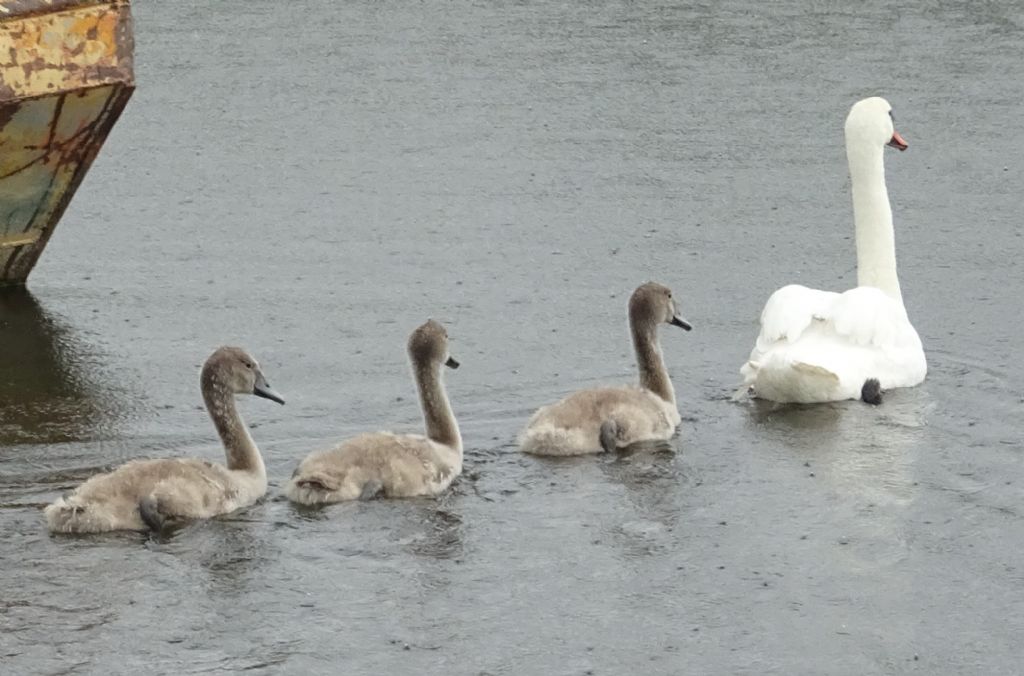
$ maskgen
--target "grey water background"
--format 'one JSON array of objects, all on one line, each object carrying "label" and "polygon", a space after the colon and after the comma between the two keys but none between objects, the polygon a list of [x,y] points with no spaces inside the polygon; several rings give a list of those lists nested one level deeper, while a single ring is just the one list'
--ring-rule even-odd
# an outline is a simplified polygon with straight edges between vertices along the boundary
[{"label": "grey water background", "polygon": [[[25,294],[0,294],[0,668],[6,674],[130,673],[573,674],[1017,674],[1020,669],[1024,584],[1022,500],[1021,191],[1024,150],[1024,9],[1013,3],[748,2],[670,3],[135,2],[138,90],[63,220]],[[890,393],[880,409],[857,403],[777,408],[730,401],[768,293],[789,281],[840,290],[855,284],[852,220],[841,125],[851,103],[873,93],[888,97],[910,149],[885,155],[905,301],[929,353],[930,375],[919,388]],[[95,472],[135,457],[223,456],[198,394],[198,366],[221,343],[243,344],[255,354],[288,405],[246,399],[241,403],[272,477],[267,500],[241,513],[189,526],[165,541],[134,534],[54,539],[44,529],[40,507]],[[409,330],[431,315],[447,324],[461,369],[446,376],[466,444],[466,475],[440,500],[383,501],[299,512],[276,496],[299,457],[359,430],[421,426],[403,346]],[[624,301],[647,278],[671,285],[695,331],[661,331],[684,421],[673,452],[551,461],[519,455],[514,438],[532,409],[581,386],[634,378]]]}]

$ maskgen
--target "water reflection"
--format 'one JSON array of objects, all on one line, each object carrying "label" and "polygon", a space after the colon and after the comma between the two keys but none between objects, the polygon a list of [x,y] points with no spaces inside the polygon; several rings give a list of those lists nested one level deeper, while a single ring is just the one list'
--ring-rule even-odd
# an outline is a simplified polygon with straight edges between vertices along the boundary
[{"label": "water reflection", "polygon": [[288,510],[295,520],[321,524],[322,532],[332,533],[329,537],[348,543],[341,551],[346,555],[366,556],[372,553],[364,546],[369,542],[381,539],[421,557],[440,560],[457,558],[463,554],[463,519],[455,507],[460,497],[453,493],[447,493],[439,498],[382,499],[369,501],[354,501],[337,504],[308,506],[288,502]]},{"label": "water reflection", "polygon": [[100,355],[82,342],[56,317],[44,309],[29,291],[16,288],[0,290],[0,445],[24,443],[48,444],[93,439],[109,434],[117,424],[117,412],[125,412],[125,403],[111,387],[103,385],[101,375],[104,368]]},{"label": "water reflection", "polygon": [[425,504],[417,510],[421,530],[408,545],[409,551],[421,557],[436,559],[455,559],[463,554],[464,544],[464,525],[462,516],[454,510],[453,500],[442,500],[440,505]]},{"label": "water reflection", "polygon": [[264,585],[262,571],[270,562],[279,558],[282,552],[273,528],[268,529],[257,519],[259,514],[245,513],[198,523],[189,542],[182,542],[182,552],[194,560],[206,574],[210,596],[241,596]]},{"label": "water reflection", "polygon": [[750,406],[750,422],[758,427],[757,433],[767,433],[791,449],[808,464],[809,471],[827,480],[837,492],[873,504],[906,504],[913,498],[915,482],[912,467],[916,454],[916,445],[921,442],[924,417],[922,402],[907,402],[906,398],[919,399],[915,394],[891,393],[881,407],[871,407],[858,402],[841,402],[817,405],[781,405],[757,401]]},{"label": "water reflection", "polygon": [[672,534],[679,525],[682,514],[680,497],[687,488],[688,479],[680,470],[675,449],[676,440],[640,442],[619,450],[616,454],[601,456],[600,470],[610,481],[623,487],[632,512],[624,522],[618,523],[611,533],[612,540],[627,558],[644,557],[666,551],[673,540]]},{"label": "water reflection", "polygon": [[[749,422],[756,426],[755,434],[764,439],[779,442],[804,466],[808,490],[816,491],[829,507],[831,514],[811,516],[809,523],[818,523],[839,545],[843,545],[841,561],[848,569],[863,572],[881,569],[903,560],[907,555],[908,510],[920,495],[916,468],[924,438],[924,421],[927,409],[927,395],[920,390],[888,392],[886,400],[879,408],[852,401],[817,405],[775,405],[765,402],[754,402],[749,409]],[[841,533],[834,530],[836,516],[845,524]]]}]

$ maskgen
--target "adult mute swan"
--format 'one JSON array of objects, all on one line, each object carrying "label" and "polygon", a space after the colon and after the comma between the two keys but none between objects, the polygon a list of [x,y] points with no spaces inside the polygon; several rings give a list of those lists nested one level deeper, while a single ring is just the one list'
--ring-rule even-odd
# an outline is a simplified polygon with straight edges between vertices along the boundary
[{"label": "adult mute swan", "polygon": [[408,352],[419,395],[427,436],[384,432],[362,434],[343,442],[335,448],[311,453],[299,465],[285,488],[285,494],[290,501],[307,505],[325,504],[357,499],[369,499],[380,496],[393,498],[436,495],[444,491],[462,471],[463,451],[461,435],[442,381],[442,366],[458,369],[459,363],[449,355],[447,330],[438,321],[429,320],[413,331],[408,341]]},{"label": "adult mute swan", "polygon": [[842,293],[815,290],[799,285],[787,285],[772,294],[761,313],[761,330],[748,361],[740,368],[746,384],[756,397],[781,402],[809,403],[861,398],[870,403],[881,403],[880,390],[918,385],[925,378],[927,366],[920,338],[907,317],[897,276],[893,224],[884,175],[883,149],[887,145],[903,151],[908,145],[894,128],[890,105],[884,98],[872,97],[854,103],[845,122],[846,148],[851,179],[856,239],[858,287]]},{"label": "adult mute swan", "polygon": [[226,466],[199,459],[185,458],[138,460],[126,463],[112,472],[93,476],[71,493],[58,499],[44,510],[49,531],[60,533],[85,533],[121,530],[159,530],[169,521],[204,518],[227,513],[252,504],[266,493],[267,475],[261,455],[235,405],[235,394],[252,394],[283,404],[284,400],[268,384],[256,360],[239,347],[220,347],[206,360],[200,375],[201,389],[205,404],[224,446],[227,460]]},{"label": "adult mute swan", "polygon": [[607,387],[580,390],[556,403],[537,409],[519,438],[522,452],[539,455],[566,456],[602,452],[612,452],[638,442],[667,440],[672,437],[681,420],[677,407],[674,389],[663,361],[657,335],[658,324],[668,323],[689,331],[692,326],[680,317],[670,289],[657,283],[649,282],[637,288],[629,299],[628,309],[629,323],[639,371],[639,386]]}]

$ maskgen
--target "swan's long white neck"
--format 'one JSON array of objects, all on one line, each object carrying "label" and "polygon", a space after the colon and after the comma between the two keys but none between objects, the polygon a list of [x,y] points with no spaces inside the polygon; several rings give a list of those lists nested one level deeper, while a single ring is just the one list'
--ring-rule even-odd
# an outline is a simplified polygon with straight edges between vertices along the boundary
[{"label": "swan's long white neck", "polygon": [[885,181],[883,153],[885,147],[847,137],[847,154],[851,178],[856,240],[858,285],[876,287],[902,303],[901,291],[897,274],[893,220]]}]

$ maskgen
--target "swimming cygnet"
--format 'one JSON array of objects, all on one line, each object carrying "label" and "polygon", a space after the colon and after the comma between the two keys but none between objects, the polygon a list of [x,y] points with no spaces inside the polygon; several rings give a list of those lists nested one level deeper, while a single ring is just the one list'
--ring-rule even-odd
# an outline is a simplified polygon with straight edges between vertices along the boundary
[{"label": "swimming cygnet", "polygon": [[262,457],[236,407],[235,394],[252,394],[283,404],[283,398],[269,386],[256,360],[243,349],[236,347],[220,347],[206,361],[201,372],[201,389],[205,404],[224,446],[227,461],[226,466],[195,458],[174,458],[131,461],[111,472],[93,476],[75,490],[46,507],[45,516],[49,530],[58,533],[86,533],[120,530],[158,530],[181,520],[207,518],[251,505],[266,493],[267,477]]},{"label": "swimming cygnet", "polygon": [[520,437],[520,447],[523,452],[540,455],[568,456],[599,452],[611,452],[638,442],[666,440],[672,437],[681,420],[676,404],[675,393],[664,363],[657,336],[657,328],[660,323],[668,323],[689,331],[693,327],[679,316],[671,290],[660,284],[649,282],[635,289],[628,303],[629,324],[639,371],[639,386],[606,387],[581,390],[554,404],[540,408],[531,418]]},{"label": "swimming cygnet", "polygon": [[408,342],[408,352],[419,395],[427,436],[386,432],[366,433],[345,441],[334,448],[311,453],[299,465],[285,489],[286,496],[294,502],[311,505],[382,496],[391,498],[436,495],[444,491],[461,472],[463,459],[462,439],[442,381],[442,366],[457,368],[459,363],[449,355],[447,330],[438,321],[430,320],[413,331]]}]

